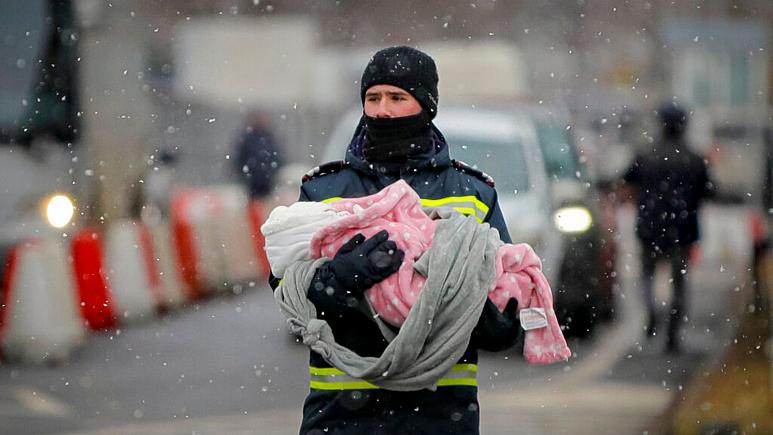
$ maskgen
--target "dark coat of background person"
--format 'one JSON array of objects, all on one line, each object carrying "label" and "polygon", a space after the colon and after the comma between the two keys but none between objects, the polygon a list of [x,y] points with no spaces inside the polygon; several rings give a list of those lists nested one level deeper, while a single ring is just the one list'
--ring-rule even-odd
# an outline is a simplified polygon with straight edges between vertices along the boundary
[{"label": "dark coat of background person", "polygon": [[698,211],[702,201],[714,194],[713,185],[710,181],[706,164],[703,158],[688,148],[682,137],[663,137],[650,152],[639,154],[624,176],[625,182],[638,188],[637,203],[636,234],[645,247],[667,251],[674,247],[691,245],[700,239]]},{"label": "dark coat of background person", "polygon": [[250,123],[237,142],[236,149],[235,169],[238,175],[249,191],[251,198],[260,199],[270,194],[274,186],[275,176],[283,162],[279,146],[268,124],[266,116],[262,114],[251,115]]}]

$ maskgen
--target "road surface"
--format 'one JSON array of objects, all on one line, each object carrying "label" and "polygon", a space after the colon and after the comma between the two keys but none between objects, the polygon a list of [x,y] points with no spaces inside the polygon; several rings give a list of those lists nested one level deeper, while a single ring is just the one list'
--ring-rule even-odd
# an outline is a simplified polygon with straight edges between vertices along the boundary
[{"label": "road surface", "polygon": [[[0,426],[3,434],[278,434],[297,434],[302,402],[307,390],[307,350],[288,335],[268,288],[260,284],[244,293],[207,301],[152,321],[89,337],[88,343],[70,362],[52,367],[0,365]],[[698,375],[729,342],[735,322],[731,314],[735,294],[742,292],[745,281],[743,262],[726,254],[705,256],[691,274],[691,319],[685,334],[685,352],[675,356],[663,354],[662,338],[643,339],[644,311],[637,293],[636,249],[630,234],[631,210],[621,213],[620,287],[616,320],[598,330],[590,339],[569,342],[574,355],[568,362],[539,367],[529,366],[514,352],[481,355],[479,377],[483,434],[574,434],[593,433],[640,434],[677,399],[693,375]],[[666,278],[658,277],[659,297],[666,303]]]}]

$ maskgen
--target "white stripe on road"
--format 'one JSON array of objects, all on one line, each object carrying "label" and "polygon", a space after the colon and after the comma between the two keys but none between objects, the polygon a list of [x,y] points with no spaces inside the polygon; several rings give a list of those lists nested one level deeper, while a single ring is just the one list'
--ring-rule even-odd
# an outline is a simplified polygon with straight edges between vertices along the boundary
[{"label": "white stripe on road", "polygon": [[14,395],[16,399],[25,409],[33,414],[41,416],[62,417],[66,417],[74,415],[74,411],[72,407],[64,402],[53,398],[53,397],[44,393],[26,388],[15,388]]},{"label": "white stripe on road", "polygon": [[649,426],[671,403],[671,394],[666,389],[651,385],[620,383],[611,383],[572,387],[565,391],[559,385],[554,392],[545,389],[528,391],[519,390],[508,393],[502,391],[495,394],[481,394],[481,433],[488,435],[556,435],[562,434],[583,435],[613,434],[618,435],[640,435],[646,431]]},{"label": "white stripe on road", "polygon": [[283,435],[297,435],[300,425],[301,409],[299,405],[291,408],[267,410],[251,411],[245,415],[219,415],[203,417],[170,419],[163,421],[117,425],[85,431],[74,432],[68,435],[133,435],[137,434],[150,435],[178,435],[182,434],[213,435],[227,434],[232,435],[249,435],[260,434]]},{"label": "white stripe on road", "polygon": [[564,385],[560,385],[553,389],[543,388],[531,388],[508,391],[484,392],[480,393],[481,408],[487,411],[543,411],[549,413],[563,410],[589,412],[605,412],[621,414],[629,413],[654,414],[662,410],[669,403],[672,393],[661,386],[629,383],[612,382],[608,383],[581,385],[568,388]]},{"label": "white stripe on road", "polygon": [[585,355],[581,355],[580,361],[569,370],[556,376],[555,380],[560,384],[569,384],[576,385],[598,379],[611,369],[615,363],[623,359],[633,346],[644,337],[645,311],[636,287],[636,279],[626,279],[621,286],[621,294],[616,303],[616,319],[610,328],[603,329],[594,339],[595,344],[587,351]]}]

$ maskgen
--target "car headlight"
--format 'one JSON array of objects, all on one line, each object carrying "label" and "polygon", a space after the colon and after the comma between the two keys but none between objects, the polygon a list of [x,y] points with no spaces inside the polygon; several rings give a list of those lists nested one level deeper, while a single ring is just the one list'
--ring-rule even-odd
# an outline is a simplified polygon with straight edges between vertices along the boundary
[{"label": "car headlight", "polygon": [[68,225],[71,221],[75,212],[75,206],[71,198],[65,194],[60,193],[51,195],[44,200],[44,215],[50,226],[57,228],[62,228]]},{"label": "car headlight", "polygon": [[582,233],[588,230],[592,224],[592,216],[589,210],[584,207],[565,207],[555,211],[553,218],[555,226],[562,232],[573,234]]}]

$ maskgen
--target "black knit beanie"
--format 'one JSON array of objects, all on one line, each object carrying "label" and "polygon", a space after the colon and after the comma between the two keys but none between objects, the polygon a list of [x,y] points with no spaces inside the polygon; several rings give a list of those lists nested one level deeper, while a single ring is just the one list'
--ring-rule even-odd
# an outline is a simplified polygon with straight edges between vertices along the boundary
[{"label": "black knit beanie", "polygon": [[660,120],[664,136],[671,138],[677,138],[683,136],[686,130],[689,115],[687,111],[682,107],[674,102],[668,102],[661,105],[656,111],[657,114]]},{"label": "black knit beanie", "polygon": [[420,103],[430,116],[430,118],[434,118],[437,112],[438,90],[437,92],[438,76],[434,60],[428,55],[416,49],[406,46],[397,46],[380,50],[374,54],[364,71],[361,80],[361,99],[364,105],[366,91],[372,86],[381,84],[392,85],[403,89],[411,94]]}]

